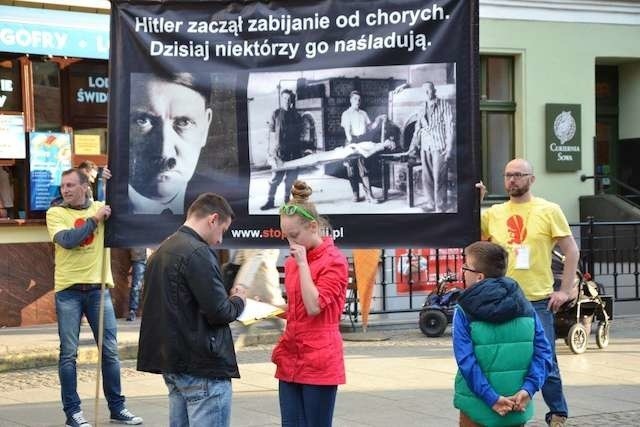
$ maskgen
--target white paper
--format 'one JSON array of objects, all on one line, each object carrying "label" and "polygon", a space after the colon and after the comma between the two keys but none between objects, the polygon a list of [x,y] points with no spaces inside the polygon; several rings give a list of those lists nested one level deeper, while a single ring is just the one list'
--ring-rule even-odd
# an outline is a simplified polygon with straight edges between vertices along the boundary
[{"label": "white paper", "polygon": [[275,317],[281,314],[285,311],[276,306],[248,298],[246,301],[245,307],[243,311],[237,319],[239,321],[245,325],[248,325],[260,320],[272,317]]}]

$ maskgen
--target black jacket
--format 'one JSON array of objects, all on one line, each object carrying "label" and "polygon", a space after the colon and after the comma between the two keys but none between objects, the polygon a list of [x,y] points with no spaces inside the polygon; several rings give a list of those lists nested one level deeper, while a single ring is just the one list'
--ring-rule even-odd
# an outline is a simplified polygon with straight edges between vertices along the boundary
[{"label": "black jacket", "polygon": [[191,228],[183,225],[159,247],[149,259],[144,279],[145,291],[137,361],[137,370],[155,373],[185,373],[195,376],[213,378],[240,378],[229,323],[235,320],[245,307],[242,299],[235,297],[229,298],[222,281],[221,273],[216,255],[203,239]]}]

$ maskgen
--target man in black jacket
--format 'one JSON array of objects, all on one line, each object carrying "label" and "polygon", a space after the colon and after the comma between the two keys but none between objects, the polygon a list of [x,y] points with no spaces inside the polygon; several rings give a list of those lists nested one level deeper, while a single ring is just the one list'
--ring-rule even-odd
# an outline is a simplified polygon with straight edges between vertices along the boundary
[{"label": "man in black jacket", "polygon": [[217,258],[210,246],[219,244],[235,215],[225,198],[212,193],[205,193],[198,197],[189,208],[186,222],[156,250],[149,260],[144,280],[146,288],[144,299],[137,363],[137,370],[162,374],[169,391],[170,413],[170,425],[204,425],[218,427],[229,426],[231,401],[231,378],[240,378],[229,323],[234,321],[244,309],[246,293],[243,287],[235,286],[226,294]]}]

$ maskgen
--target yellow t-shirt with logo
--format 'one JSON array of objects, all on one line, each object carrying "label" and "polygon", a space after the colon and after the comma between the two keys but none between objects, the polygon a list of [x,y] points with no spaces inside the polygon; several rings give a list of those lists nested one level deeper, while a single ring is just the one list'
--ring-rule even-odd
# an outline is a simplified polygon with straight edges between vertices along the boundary
[{"label": "yellow t-shirt with logo", "polygon": [[[565,216],[558,205],[540,198],[533,197],[528,203],[514,203],[510,201],[495,205],[483,211],[481,217],[481,227],[483,239],[487,239],[504,247],[509,255],[507,275],[517,281],[530,301],[536,301],[547,298],[553,291],[553,285],[554,281],[551,269],[552,251],[557,239],[572,234]],[[516,269],[516,250],[520,247],[527,247],[529,252],[529,269]]]},{"label": "yellow t-shirt with logo", "polygon": [[[86,238],[79,246],[71,249],[66,249],[54,242],[55,250],[55,293],[63,290],[74,284],[100,284],[102,280],[102,269],[103,251],[107,250],[105,259],[106,265],[106,271],[105,280],[108,287],[113,287],[114,282],[111,271],[110,250],[104,247],[104,224],[102,221],[91,235]],[[106,204],[102,202],[94,202],[87,209],[79,210],[62,207],[54,207],[47,210],[46,221],[49,234],[52,241],[57,232],[80,227],[101,208]]]}]

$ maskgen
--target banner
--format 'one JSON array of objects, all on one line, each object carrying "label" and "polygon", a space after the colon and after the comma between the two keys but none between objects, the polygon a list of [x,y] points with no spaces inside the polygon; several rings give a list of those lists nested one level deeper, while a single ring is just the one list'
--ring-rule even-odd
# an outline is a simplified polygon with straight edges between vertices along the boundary
[{"label": "banner", "polygon": [[107,244],[113,246],[155,245],[180,226],[190,203],[202,192],[217,192],[229,200],[237,216],[223,242],[228,247],[264,247],[285,245],[279,226],[278,208],[285,202],[294,179],[304,179],[314,190],[311,198],[320,213],[330,220],[337,243],[343,247],[461,247],[479,238],[479,203],[474,183],[479,180],[478,39],[478,0],[424,0],[351,2],[342,0],[233,3],[217,1],[112,1],[110,68],[109,155],[113,176],[106,195],[114,211],[107,226]]}]

